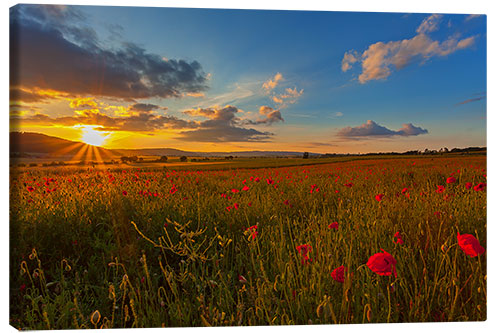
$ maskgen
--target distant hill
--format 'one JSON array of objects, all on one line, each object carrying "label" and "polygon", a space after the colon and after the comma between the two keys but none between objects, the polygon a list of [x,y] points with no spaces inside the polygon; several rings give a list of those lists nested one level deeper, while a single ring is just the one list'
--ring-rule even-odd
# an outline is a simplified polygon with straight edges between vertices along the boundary
[{"label": "distant hill", "polygon": [[[98,154],[103,159],[119,158],[122,156],[176,156],[199,157],[223,157],[227,156],[240,157],[264,157],[281,156],[279,157],[292,156],[301,157],[304,152],[282,151],[252,151],[230,152],[199,152],[185,151],[172,148],[119,149],[108,149],[100,147],[95,147],[81,142],[77,142],[37,133],[23,132],[10,132],[10,151],[11,157],[49,157],[65,159],[70,158],[79,160],[85,158],[95,160]],[[309,156],[318,156],[321,154],[310,153]]]},{"label": "distant hill", "polygon": [[81,142],[77,142],[37,133],[21,132],[10,132],[10,153],[11,157],[49,157],[65,159],[73,158],[82,159],[89,159],[91,160],[98,159],[98,155],[103,159],[117,157],[116,153],[110,150],[104,148],[92,146]]}]

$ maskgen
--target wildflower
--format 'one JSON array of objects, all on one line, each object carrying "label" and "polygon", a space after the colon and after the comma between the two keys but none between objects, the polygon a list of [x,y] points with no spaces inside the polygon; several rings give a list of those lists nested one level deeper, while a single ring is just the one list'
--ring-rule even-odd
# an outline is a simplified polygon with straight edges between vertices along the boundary
[{"label": "wildflower", "polygon": [[238,193],[240,191],[237,189],[232,189],[231,191],[234,193]]},{"label": "wildflower", "polygon": [[239,282],[242,283],[246,283],[248,282],[244,276],[240,275],[238,277]]},{"label": "wildflower", "polygon": [[384,194],[377,194],[375,197],[376,200],[380,202],[384,196]]},{"label": "wildflower", "polygon": [[454,177],[451,177],[447,178],[446,182],[449,184],[454,183],[456,182],[456,178]]},{"label": "wildflower", "polygon": [[308,254],[311,250],[312,252],[312,246],[308,244],[304,244],[296,247],[296,250],[302,255],[302,259],[301,260],[302,264],[308,264],[311,259],[310,258]]},{"label": "wildflower", "polygon": [[238,209],[239,208],[239,204],[238,203],[234,203],[234,209]]},{"label": "wildflower", "polygon": [[269,178],[268,177],[267,182],[270,186],[271,185],[275,182],[271,179]]},{"label": "wildflower", "polygon": [[404,242],[401,237],[399,231],[398,231],[394,234],[393,238],[396,238],[395,242],[394,240],[392,241],[396,244],[403,244]]},{"label": "wildflower", "polygon": [[468,234],[464,234],[460,235],[457,231],[457,236],[458,244],[465,254],[471,257],[475,257],[484,253],[485,249],[481,246],[478,240],[472,235]]},{"label": "wildflower", "polygon": [[125,197],[128,193],[128,192],[124,190],[122,193]]},{"label": "wildflower", "polygon": [[330,275],[336,281],[342,283],[344,283],[345,277],[345,268],[343,265],[333,270]]},{"label": "wildflower", "polygon": [[250,233],[251,238],[254,239],[257,237],[258,233],[257,228],[259,227],[256,225],[255,225],[248,227],[246,230],[246,232]]},{"label": "wildflower", "polygon": [[248,191],[250,188],[249,187],[245,185],[242,189],[242,191]]},{"label": "wildflower", "polygon": [[485,187],[486,189],[486,184],[482,182],[478,184],[479,185],[474,186],[474,190],[477,191],[484,191]]},{"label": "wildflower", "polygon": [[351,183],[347,183],[343,185],[350,188],[354,185],[353,184],[352,181]]},{"label": "wildflower", "polygon": [[383,276],[390,276],[392,273],[397,278],[396,264],[396,260],[388,253],[385,250],[381,249],[384,252],[372,255],[369,259],[367,263],[368,268],[377,274]]},{"label": "wildflower", "polygon": [[333,229],[338,230],[339,225],[338,222],[332,222],[328,227],[329,229]]},{"label": "wildflower", "polygon": [[30,193],[31,192],[35,190],[32,186],[28,186],[27,189]]},{"label": "wildflower", "polygon": [[406,188],[402,188],[404,189],[400,192],[403,194],[407,193],[408,192],[408,188],[404,187]]},{"label": "wildflower", "polygon": [[468,189],[471,189],[472,187],[472,183],[471,182],[467,182],[465,186],[467,190]]},{"label": "wildflower", "polygon": [[445,187],[441,185],[438,185],[438,189],[437,187],[436,193],[443,193],[445,191]]}]

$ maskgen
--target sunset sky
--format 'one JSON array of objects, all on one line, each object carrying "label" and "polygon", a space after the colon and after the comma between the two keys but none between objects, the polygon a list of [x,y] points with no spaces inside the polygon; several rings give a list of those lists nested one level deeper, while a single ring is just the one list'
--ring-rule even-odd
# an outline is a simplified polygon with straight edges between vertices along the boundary
[{"label": "sunset sky", "polygon": [[341,153],[420,150],[486,145],[486,15],[474,15],[234,10],[224,10],[122,7],[18,5],[10,9],[10,53],[11,61],[10,96],[11,131],[37,132],[77,141],[81,140],[108,148],[148,148],[165,147],[194,151],[282,150]]}]

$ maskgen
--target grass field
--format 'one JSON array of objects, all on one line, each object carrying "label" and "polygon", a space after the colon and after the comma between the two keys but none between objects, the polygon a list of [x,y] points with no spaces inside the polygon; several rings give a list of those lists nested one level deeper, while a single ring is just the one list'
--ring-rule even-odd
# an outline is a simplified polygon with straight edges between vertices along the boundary
[{"label": "grass field", "polygon": [[486,247],[486,156],[481,156],[457,157],[360,159],[333,159],[321,164],[285,166],[269,159],[255,160],[254,164],[198,165],[194,163],[153,168],[56,167],[12,168],[10,187],[10,324],[17,328],[28,329],[246,325],[453,321],[486,320],[486,254],[480,249]]}]

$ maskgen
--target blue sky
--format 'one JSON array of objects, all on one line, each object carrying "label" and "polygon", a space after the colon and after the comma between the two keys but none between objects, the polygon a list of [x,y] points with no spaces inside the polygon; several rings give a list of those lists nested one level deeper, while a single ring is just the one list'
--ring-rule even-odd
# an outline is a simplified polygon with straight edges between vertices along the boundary
[{"label": "blue sky", "polygon": [[[161,81],[157,87],[148,86],[150,78],[134,66],[135,59],[130,59],[120,71],[141,76],[138,82],[147,85],[142,95],[132,93],[129,98],[114,87],[100,91],[74,83],[61,84],[63,78],[33,81],[31,72],[21,73],[19,82],[11,82],[11,88],[20,89],[18,105],[11,112],[19,121],[15,128],[78,139],[82,124],[105,136],[104,146],[112,148],[141,146],[154,147],[171,147],[189,150],[305,150],[319,152],[360,152],[401,151],[430,148],[486,146],[486,16],[389,13],[187,9],[132,7],[92,7],[88,6],[40,7],[35,11],[26,11],[23,7],[17,23],[21,30],[34,27],[47,34],[48,41],[56,35],[46,32],[50,28],[60,31],[67,45],[60,52],[80,47],[85,54],[93,52],[106,64],[89,70],[97,72],[112,65],[109,54],[116,63],[126,52],[125,45],[133,44],[155,59],[163,58],[166,62],[184,60],[194,68],[194,81],[176,85],[179,94],[174,97],[165,92],[172,82]],[[21,95],[58,91],[55,98],[22,100]],[[77,107],[69,107],[71,100],[90,99],[95,102]],[[83,34],[94,36],[95,46],[84,45],[80,39]],[[77,15],[78,21],[66,19],[61,13]],[[78,31],[80,35],[71,35],[71,27]],[[110,80],[103,79],[104,85],[109,85]],[[26,63],[39,61],[27,58]]]}]

